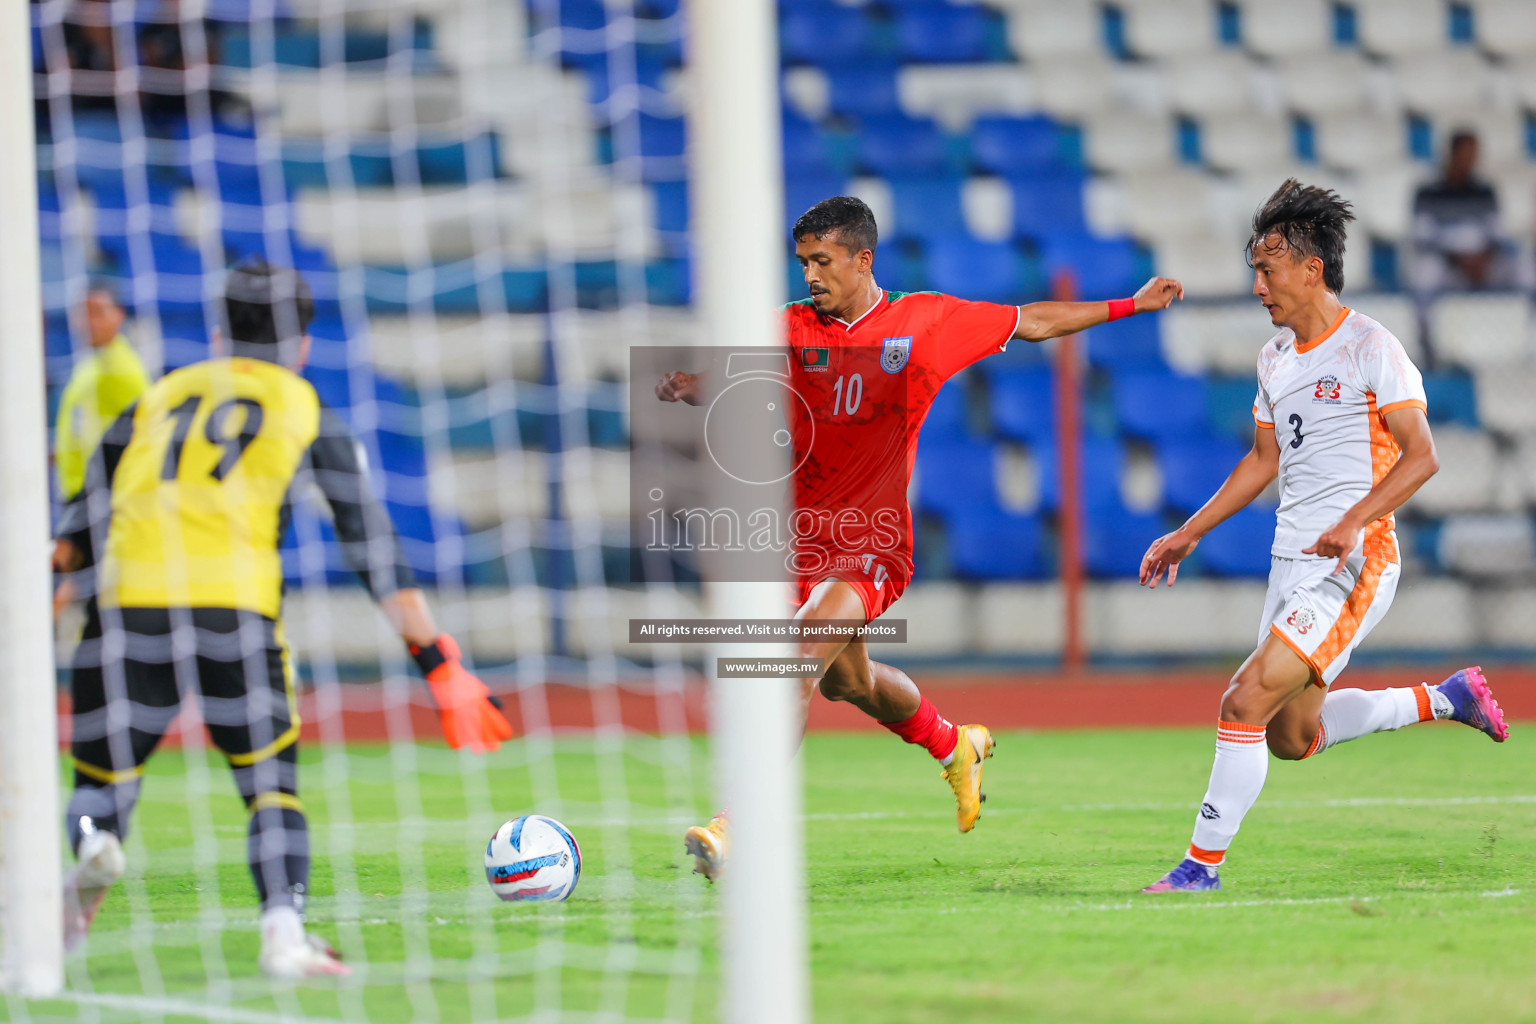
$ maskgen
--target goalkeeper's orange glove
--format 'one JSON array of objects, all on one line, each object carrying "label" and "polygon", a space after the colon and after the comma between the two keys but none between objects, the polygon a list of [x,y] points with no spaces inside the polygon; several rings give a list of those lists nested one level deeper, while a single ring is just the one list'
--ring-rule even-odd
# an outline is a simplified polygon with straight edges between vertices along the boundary
[{"label": "goalkeeper's orange glove", "polygon": [[456,750],[467,745],[472,752],[483,753],[497,750],[501,742],[513,738],[513,728],[483,682],[463,667],[459,647],[452,637],[445,633],[439,635],[433,643],[423,647],[410,643],[409,651],[426,678],[439,712],[443,732],[450,747]]}]

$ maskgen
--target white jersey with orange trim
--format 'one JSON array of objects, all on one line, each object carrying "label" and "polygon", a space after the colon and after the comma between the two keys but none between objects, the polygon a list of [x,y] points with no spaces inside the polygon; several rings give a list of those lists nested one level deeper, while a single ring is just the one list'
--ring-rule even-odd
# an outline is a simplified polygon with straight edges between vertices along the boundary
[{"label": "white jersey with orange trim", "polygon": [[[1378,484],[1402,454],[1384,419],[1389,412],[1407,407],[1427,408],[1422,377],[1395,336],[1376,321],[1345,307],[1323,335],[1300,343],[1290,329],[1283,329],[1264,346],[1258,361],[1258,390],[1253,412],[1259,427],[1276,429],[1279,448],[1280,503],[1272,554],[1288,559],[1313,559],[1302,552]],[[1356,554],[1398,562],[1398,551],[1392,514],[1368,525]]]}]

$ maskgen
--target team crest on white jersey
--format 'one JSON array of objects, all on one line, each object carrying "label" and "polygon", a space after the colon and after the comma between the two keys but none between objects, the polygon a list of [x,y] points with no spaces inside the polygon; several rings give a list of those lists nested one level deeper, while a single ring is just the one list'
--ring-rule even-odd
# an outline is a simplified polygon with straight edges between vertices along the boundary
[{"label": "team crest on white jersey", "polygon": [[1298,634],[1305,635],[1312,629],[1316,621],[1316,613],[1310,608],[1301,608],[1292,612],[1286,621]]},{"label": "team crest on white jersey", "polygon": [[1332,374],[1321,378],[1317,383],[1313,398],[1314,404],[1342,404],[1340,380]]},{"label": "team crest on white jersey", "polygon": [[884,371],[890,374],[895,374],[904,368],[908,361],[912,341],[912,337],[887,338],[882,340],[881,366]]}]

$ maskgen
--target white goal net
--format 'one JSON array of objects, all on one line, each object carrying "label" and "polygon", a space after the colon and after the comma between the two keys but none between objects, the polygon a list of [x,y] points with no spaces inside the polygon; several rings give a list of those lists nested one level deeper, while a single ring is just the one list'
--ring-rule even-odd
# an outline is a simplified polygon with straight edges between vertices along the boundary
[{"label": "white goal net", "polygon": [[[694,343],[683,87],[685,15],[675,0],[36,0],[30,6],[44,336],[51,421],[73,376],[98,355],[88,306],[105,296],[127,313],[122,331],[152,379],[214,353],[226,270],[254,257],[301,272],[316,298],[306,377],[362,444],[370,474],[441,629],[459,640],[466,664],[500,697],[517,737],[486,757],[444,747],[426,685],[394,631],[347,567],[323,501],[297,494],[281,553],[300,728],[297,787],[311,835],[306,927],[332,944],[354,973],[333,985],[275,986],[258,972],[258,904],[247,862],[247,810],[192,698],[147,762],[124,845],[127,871],[102,904],[84,948],[66,958],[64,995],[45,1001],[0,994],[0,1015],[12,1020],[717,1020],[721,996],[715,949],[719,894],[691,875],[681,833],[718,810],[707,742],[701,647],[630,643],[629,619],[703,615],[700,582],[678,565],[635,580],[629,555],[628,349]],[[486,841],[502,822],[531,812],[566,824],[582,846],[582,875],[570,901],[533,906],[501,904],[483,881]],[[78,603],[59,620],[56,655],[65,684],[83,616]],[[62,758],[63,802],[74,776]]]}]

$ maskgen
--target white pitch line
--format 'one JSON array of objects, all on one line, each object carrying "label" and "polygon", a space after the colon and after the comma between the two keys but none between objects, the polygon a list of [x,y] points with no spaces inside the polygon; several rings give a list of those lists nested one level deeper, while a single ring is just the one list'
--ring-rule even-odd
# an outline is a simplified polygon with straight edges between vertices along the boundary
[{"label": "white pitch line", "polygon": [[225,1024],[346,1024],[334,1018],[309,1017],[201,1003],[176,998],[102,993],[66,992],[57,998],[83,1005],[97,1006],[109,1010],[136,1010],[143,1014],[187,1016]]}]

